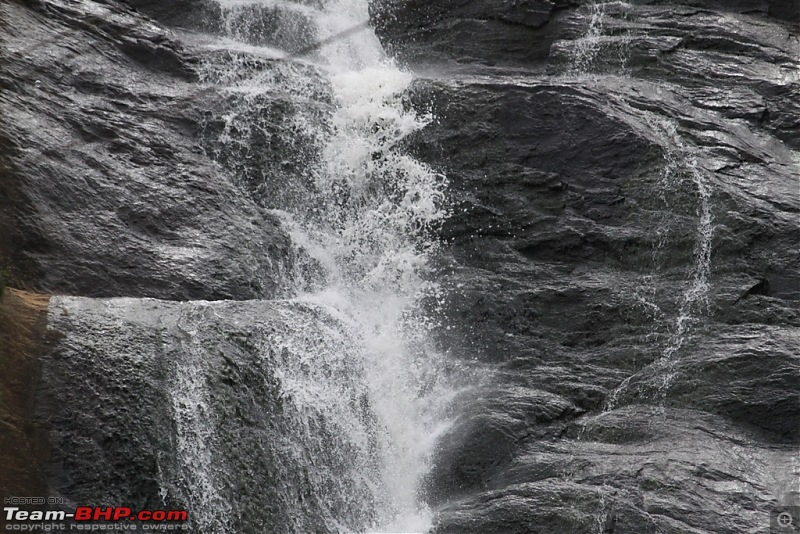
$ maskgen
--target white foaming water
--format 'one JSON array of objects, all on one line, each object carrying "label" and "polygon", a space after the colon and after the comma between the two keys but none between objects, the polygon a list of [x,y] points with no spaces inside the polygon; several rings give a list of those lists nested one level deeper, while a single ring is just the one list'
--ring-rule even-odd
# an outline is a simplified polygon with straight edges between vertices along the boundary
[{"label": "white foaming water", "polygon": [[178,363],[175,375],[175,381],[170,394],[175,415],[178,458],[185,467],[185,485],[180,490],[193,513],[193,520],[197,527],[207,532],[222,532],[231,530],[227,520],[232,512],[231,507],[221,493],[214,475],[214,461],[210,446],[215,425],[213,412],[209,400],[209,393],[205,385],[206,369],[204,349],[195,342],[196,332],[185,329],[179,324],[182,335],[180,341],[182,358]]},{"label": "white foaming water", "polygon": [[[260,40],[247,32],[257,25],[247,18],[254,8],[287,10],[291,28],[312,28],[316,42],[324,42],[312,59],[326,75],[333,103],[324,123],[316,123],[299,113],[292,126],[314,142],[321,157],[302,179],[313,182],[288,201],[270,205],[289,234],[296,250],[296,270],[286,281],[297,295],[290,302],[311,306],[336,319],[356,345],[341,354],[334,353],[343,343],[312,342],[313,337],[331,334],[307,331],[311,324],[297,324],[298,333],[271,340],[286,353],[275,374],[294,409],[298,428],[311,428],[316,417],[335,422],[331,427],[347,433],[348,449],[341,454],[363,456],[358,473],[342,473],[343,477],[364,480],[372,495],[363,498],[363,511],[350,517],[338,517],[335,503],[328,507],[328,527],[335,532],[424,532],[431,526],[431,513],[419,499],[419,484],[427,469],[436,440],[449,426],[441,414],[456,389],[445,382],[443,357],[433,348],[428,336],[435,323],[420,310],[422,298],[437,299],[438,287],[426,275],[429,256],[438,245],[425,235],[445,217],[445,178],[397,149],[399,142],[431,120],[406,108],[402,99],[413,78],[388,60],[372,30],[350,32],[369,19],[367,0],[331,0],[314,5],[268,0],[221,0],[227,41],[214,46],[251,53],[252,47],[230,41]],[[224,91],[244,96],[246,105],[259,106],[259,97],[278,89],[313,100],[314,92],[296,71],[274,76],[262,69],[246,77],[214,75],[225,81]],[[377,421],[370,425],[337,397],[360,389],[329,378],[330,373],[362,375],[369,409]],[[246,118],[248,110],[234,109],[226,118],[218,143],[241,144],[237,136],[263,125]],[[303,433],[296,433],[289,441],[297,448]],[[269,20],[283,20],[283,13]],[[289,315],[286,320],[303,320]]]},{"label": "white foaming water", "polygon": [[602,54],[607,51],[615,51],[616,58],[612,61],[619,64],[619,68],[622,73],[626,72],[630,51],[631,34],[627,32],[621,35],[609,35],[606,27],[607,9],[612,8],[612,13],[624,17],[630,6],[623,2],[594,2],[589,5],[589,21],[584,35],[570,42],[568,52],[570,63],[567,74],[571,76],[581,76],[590,74],[598,65]]},{"label": "white foaming water", "polygon": [[591,17],[585,35],[575,41],[572,53],[572,69],[574,74],[583,74],[588,72],[593,64],[600,50],[601,41],[603,34],[603,28],[605,16],[605,4],[601,3],[592,3],[590,6]]},{"label": "white foaming water", "polygon": [[[430,512],[419,503],[417,487],[428,466],[435,439],[447,426],[438,416],[440,399],[447,397],[437,382],[439,357],[426,341],[429,323],[413,310],[419,297],[436,290],[432,284],[422,279],[432,244],[421,238],[419,232],[443,219],[444,178],[395,149],[398,142],[425,124],[425,119],[403,109],[400,96],[412,81],[410,75],[395,68],[385,57],[375,35],[368,30],[326,46],[319,52],[329,70],[336,108],[331,118],[332,132],[325,145],[316,185],[321,194],[329,196],[316,225],[293,225],[293,241],[325,267],[326,281],[324,291],[306,297],[344,314],[357,324],[362,334],[364,362],[371,403],[379,422],[378,437],[379,473],[371,473],[378,499],[377,521],[368,530],[378,532],[421,532],[430,528]],[[368,20],[367,2],[342,0],[327,4],[324,15],[317,20],[320,42]]]}]

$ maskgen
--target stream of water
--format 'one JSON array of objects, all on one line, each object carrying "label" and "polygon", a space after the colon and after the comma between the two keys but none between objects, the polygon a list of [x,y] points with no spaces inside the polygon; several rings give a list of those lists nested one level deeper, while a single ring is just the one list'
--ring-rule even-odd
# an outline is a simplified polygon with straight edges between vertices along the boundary
[{"label": "stream of water", "polygon": [[[427,236],[446,216],[446,178],[398,149],[403,138],[426,125],[432,118],[417,114],[403,103],[403,95],[413,78],[393,64],[370,29],[361,27],[368,17],[366,0],[331,0],[318,4],[260,0],[220,0],[223,35],[205,45],[215,50],[242,51],[280,58],[316,42],[326,44],[307,57],[275,62],[266,72],[233,60],[208,64],[206,81],[238,102],[222,118],[225,126],[214,142],[232,166],[264,192],[264,203],[290,233],[296,256],[295,269],[284,278],[284,292],[291,302],[308,304],[344,324],[352,344],[346,350],[321,338],[310,344],[309,337],[326,335],[322,332],[310,332],[292,319],[298,330],[273,340],[287,356],[276,372],[299,427],[308,431],[292,436],[296,448],[313,451],[314,418],[329,420],[333,442],[347,440],[352,445],[339,453],[359,455],[361,461],[346,464],[350,472],[330,474],[354,480],[364,492],[351,507],[336,506],[340,495],[329,495],[329,505],[322,504],[332,531],[422,532],[430,527],[431,513],[419,500],[417,485],[426,471],[436,439],[449,425],[441,415],[454,388],[442,378],[443,357],[430,345],[428,333],[435,325],[418,306],[422,297],[438,295],[439,288],[427,273],[428,258],[438,243]],[[265,96],[277,93],[307,98],[281,119],[305,145],[292,148],[297,164],[287,183],[277,186],[268,170],[253,168],[253,135],[268,138],[272,116],[260,116]],[[318,376],[337,372],[352,373],[363,382],[347,384]],[[186,463],[190,470],[204,469],[202,450]],[[314,489],[321,493],[343,491],[343,486],[321,483]],[[272,42],[264,42],[264,21],[272,25]],[[342,393],[363,399],[354,405],[342,400]],[[197,413],[183,411],[184,420],[197,422]],[[317,113],[307,110],[323,101]]]}]

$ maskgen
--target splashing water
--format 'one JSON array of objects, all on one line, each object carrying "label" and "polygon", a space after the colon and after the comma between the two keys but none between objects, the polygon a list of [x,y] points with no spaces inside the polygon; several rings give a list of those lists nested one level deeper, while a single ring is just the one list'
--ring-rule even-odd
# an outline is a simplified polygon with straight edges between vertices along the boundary
[{"label": "splashing water", "polygon": [[[416,300],[437,288],[423,278],[428,257],[436,245],[422,238],[425,231],[445,217],[444,200],[445,179],[395,148],[399,142],[431,120],[405,110],[400,95],[410,85],[411,76],[396,69],[384,56],[374,33],[365,32],[322,48],[321,53],[331,71],[330,81],[337,106],[331,118],[332,133],[325,143],[316,187],[334,200],[323,205],[318,222],[303,229],[317,245],[307,251],[314,257],[328,258],[326,298],[335,295],[337,308],[352,317],[364,333],[367,377],[372,405],[381,424],[379,444],[382,508],[374,530],[424,531],[430,526],[429,512],[418,504],[417,484],[424,472],[436,437],[446,429],[446,423],[437,419],[438,399],[444,396],[436,374],[442,362],[426,340],[431,322],[413,311]],[[319,23],[321,41],[368,18],[366,2],[341,0],[330,4]]]},{"label": "splashing water", "polygon": [[592,2],[589,6],[589,20],[585,33],[580,37],[569,43],[570,47],[568,51],[569,63],[567,74],[571,76],[579,76],[586,75],[594,71],[603,62],[615,63],[622,73],[626,72],[630,54],[631,33],[628,31],[620,35],[609,35],[606,25],[608,15],[607,8],[613,7],[612,14],[625,17],[629,7],[625,2]]},{"label": "splashing water", "polygon": [[[297,453],[284,459],[287,472],[296,467],[303,448],[313,447],[315,420],[329,421],[330,447],[349,444],[340,454],[359,457],[358,462],[332,460],[351,487],[368,488],[358,498],[361,508],[337,506],[338,494],[322,505],[330,532],[423,532],[430,527],[431,513],[419,499],[417,485],[425,472],[436,440],[450,425],[441,415],[455,386],[446,382],[444,358],[431,345],[429,333],[437,324],[421,311],[420,300],[441,291],[428,275],[427,264],[438,243],[426,236],[447,216],[445,202],[446,178],[399,150],[400,142],[432,119],[412,112],[402,98],[413,77],[393,66],[372,31],[347,32],[369,18],[366,0],[331,0],[317,4],[261,0],[220,0],[223,38],[206,46],[210,49],[230,52],[207,63],[203,79],[236,102],[217,118],[223,125],[210,151],[237,174],[283,224],[295,248],[294,270],[284,279],[289,304],[296,303],[334,318],[347,333],[349,343],[325,341],[332,332],[316,332],[297,315],[286,316],[298,329],[271,340],[272,351],[277,353],[275,374],[300,433],[289,432],[288,440]],[[290,51],[309,46],[311,40],[322,44],[314,56],[301,62],[268,61],[255,68],[241,53],[262,52],[264,57],[281,57],[275,47]],[[182,405],[177,414],[194,437],[203,437],[202,423],[213,424]],[[329,476],[310,483],[325,501],[327,492],[343,491]],[[193,471],[207,469],[200,454],[186,450],[186,466]],[[259,152],[256,146],[281,142],[282,153]],[[213,487],[199,489],[198,503],[213,499]],[[200,394],[187,383],[179,392],[188,400]],[[346,382],[325,378],[332,373],[355,377]],[[355,408],[339,398],[360,397]]]},{"label": "splashing water", "polygon": [[591,15],[586,32],[581,38],[577,39],[572,50],[572,67],[571,69],[574,74],[581,74],[589,72],[597,57],[600,51],[600,44],[603,33],[603,29],[605,16],[605,4],[601,3],[593,3],[589,6]]}]

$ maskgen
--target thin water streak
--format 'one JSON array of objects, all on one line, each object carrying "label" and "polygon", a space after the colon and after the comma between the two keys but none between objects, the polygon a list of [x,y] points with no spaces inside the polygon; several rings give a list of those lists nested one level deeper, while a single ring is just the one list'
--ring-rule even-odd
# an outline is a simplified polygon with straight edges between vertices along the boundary
[{"label": "thin water streak", "polygon": [[[660,183],[662,201],[667,204],[667,193],[680,188],[682,183],[691,183],[697,198],[697,227],[689,285],[682,294],[680,302],[668,340],[658,359],[647,367],[654,373],[654,396],[663,401],[678,372],[676,368],[679,354],[690,336],[693,324],[697,322],[698,316],[707,310],[710,285],[711,261],[714,230],[712,207],[712,189],[693,149],[688,147],[678,132],[677,125],[672,121],[655,117],[649,114],[648,119],[663,141],[664,165]],[[630,388],[630,382],[642,372],[638,371],[621,382],[610,395],[604,407],[604,411],[613,410],[619,402],[620,396]],[[659,252],[666,244],[666,236],[659,232],[659,238],[653,253],[655,259]],[[642,383],[639,388],[646,387]]]}]

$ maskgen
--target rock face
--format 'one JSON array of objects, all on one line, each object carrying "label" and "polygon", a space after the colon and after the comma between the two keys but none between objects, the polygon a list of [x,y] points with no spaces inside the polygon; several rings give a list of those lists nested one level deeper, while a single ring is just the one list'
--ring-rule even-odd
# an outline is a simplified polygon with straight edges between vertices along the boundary
[{"label": "rock face", "polygon": [[419,76],[412,101],[431,110],[438,120],[408,144],[417,157],[445,171],[452,184],[453,214],[442,235],[450,243],[440,265],[451,291],[442,312],[441,346],[464,360],[477,362],[490,377],[483,389],[465,398],[459,421],[443,441],[426,486],[429,500],[440,507],[436,533],[665,532],[768,532],[771,512],[800,499],[790,474],[800,440],[800,342],[798,213],[800,209],[799,129],[800,53],[796,4],[773,2],[600,3],[518,2],[501,4],[475,1],[452,7],[442,2],[374,3],[373,16],[384,43]]},{"label": "rock face", "polygon": [[547,58],[550,45],[555,37],[550,23],[560,10],[578,5],[574,0],[503,2],[467,1],[454,6],[445,2],[403,1],[390,0],[371,2],[371,17],[377,33],[389,51],[399,60],[415,66],[430,64],[436,65],[453,60],[459,63],[477,63],[489,66],[530,65]]},{"label": "rock face", "polygon": [[[436,510],[435,534],[628,533],[766,533],[779,510],[799,504],[796,475],[800,409],[800,231],[800,41],[797,3],[783,0],[586,2],[574,0],[466,1],[388,1],[372,3],[373,24],[388,50],[418,78],[401,102],[435,118],[395,147],[392,117],[366,114],[337,128],[385,137],[380,143],[336,147],[366,154],[367,168],[378,174],[387,152],[408,153],[449,179],[450,218],[441,226],[413,229],[440,237],[433,276],[442,286],[426,304],[438,351],[448,356],[452,375],[479,376],[478,385],[460,392],[419,493]],[[73,296],[53,298],[49,318],[53,349],[43,356],[36,426],[50,431],[51,459],[44,471],[51,492],[77,504],[191,508],[195,532],[359,532],[375,522],[376,483],[379,428],[364,383],[359,334],[321,305],[273,299],[301,286],[282,283],[299,271],[313,287],[319,264],[296,255],[271,213],[312,181],[311,170],[323,157],[320,140],[332,131],[334,98],[318,66],[256,53],[251,45],[280,48],[290,56],[317,40],[307,13],[319,13],[318,1],[237,3],[232,13],[211,1],[21,0],[0,3],[0,253],[16,284]],[[414,194],[378,179],[370,188],[386,188],[416,209]],[[223,33],[238,46],[210,46],[195,32]],[[333,176],[334,202],[348,202],[347,176]],[[368,349],[390,355],[398,339],[382,334]],[[434,352],[425,339],[416,345],[415,366]],[[282,80],[307,77],[302,92]],[[436,375],[414,385],[421,390],[435,386]],[[349,238],[381,241],[378,231]],[[249,76],[262,84],[248,93]],[[397,448],[414,446],[407,434]]]},{"label": "rock face", "polygon": [[4,23],[0,105],[3,180],[0,185],[4,248],[19,282],[45,291],[87,296],[147,296],[171,299],[254,298],[275,295],[277,279],[285,268],[288,240],[273,221],[205,153],[199,142],[204,124],[203,111],[213,99],[198,82],[196,67],[199,60],[159,28],[121,4],[26,3],[9,2],[0,7],[0,19]]},{"label": "rock face", "polygon": [[[780,0],[742,0],[731,2],[708,0],[681,0],[670,3],[672,7],[658,6],[659,2],[646,1],[597,3],[578,0],[530,0],[507,2],[472,0],[457,3],[392,0],[371,1],[371,15],[376,31],[386,46],[396,58],[417,68],[427,64],[442,68],[442,63],[473,64],[486,66],[517,67],[529,71],[538,67],[548,60],[552,45],[566,36],[563,25],[565,18],[572,18],[582,5],[602,6],[603,10],[626,10],[641,14],[659,12],[679,23],[674,29],[679,30],[680,21],[674,19],[690,13],[711,15],[716,14],[744,14],[751,19],[770,17],[778,21],[796,25],[800,20],[800,6],[795,2]],[[694,27],[698,30],[715,31],[713,26]],[[580,21],[587,22],[591,20],[579,15]],[[640,27],[640,31],[653,29]],[[648,4],[656,11],[649,11]]]},{"label": "rock face", "polygon": [[[59,297],[51,301],[49,325],[62,336],[55,350],[44,361],[39,410],[49,414],[52,448],[48,472],[51,493],[74,503],[112,503],[138,509],[191,509],[190,524],[193,532],[248,532],[259,524],[275,532],[328,532],[331,517],[348,518],[352,527],[369,519],[360,517],[371,494],[362,472],[371,455],[356,433],[373,425],[373,416],[365,404],[344,421],[340,413],[365,393],[348,328],[314,305],[287,301],[207,302],[169,302],[150,299],[95,299]],[[328,391],[338,394],[317,405],[315,401]]]}]

